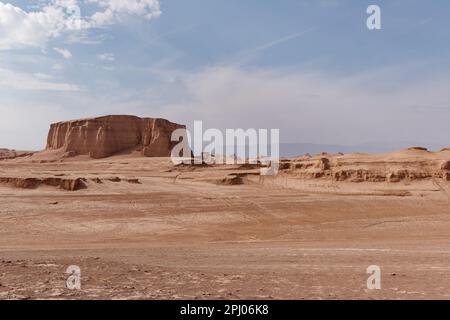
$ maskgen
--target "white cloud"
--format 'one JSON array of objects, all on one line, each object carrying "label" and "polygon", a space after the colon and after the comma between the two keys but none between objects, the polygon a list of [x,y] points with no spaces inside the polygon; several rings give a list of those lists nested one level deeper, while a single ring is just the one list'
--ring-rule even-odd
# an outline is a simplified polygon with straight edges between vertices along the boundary
[{"label": "white cloud", "polygon": [[37,79],[44,80],[49,80],[53,79],[53,76],[51,75],[40,73],[35,73],[34,75]]},{"label": "white cloud", "polygon": [[56,63],[52,65],[52,69],[55,70],[60,71],[64,69],[64,67],[60,64]]},{"label": "white cloud", "polygon": [[101,54],[98,54],[97,57],[99,60],[104,61],[111,61],[109,62],[115,61],[115,57],[113,53],[105,53]]},{"label": "white cloud", "polygon": [[3,88],[7,88],[16,90],[37,91],[80,91],[79,87],[73,84],[66,83],[62,83],[50,81],[52,77],[49,75],[39,73],[35,74],[32,74],[14,71],[6,69],[0,67],[0,86]]},{"label": "white cloud", "polygon": [[26,47],[44,47],[48,39],[54,37],[59,36],[64,29],[65,15],[61,7],[57,6],[46,6],[40,11],[28,13],[20,8],[10,4],[6,4],[0,1],[0,50],[12,49]]},{"label": "white cloud", "polygon": [[161,114],[173,120],[190,124],[195,120],[203,120],[206,127],[225,128],[279,128],[283,141],[340,144],[352,145],[372,141],[390,141],[394,137],[399,141],[425,141],[447,145],[450,132],[447,119],[450,115],[450,93],[446,85],[450,82],[450,75],[435,75],[434,79],[418,79],[413,82],[404,82],[404,71],[389,69],[348,76],[341,76],[324,73],[291,71],[287,70],[250,70],[228,67],[206,69],[197,73],[177,75],[177,92],[186,92],[177,102],[162,106]]},{"label": "white cloud", "polygon": [[70,59],[72,58],[72,54],[68,49],[60,48],[55,47],[54,50],[60,54],[66,59]]},{"label": "white cloud", "polygon": [[144,17],[148,19],[161,15],[159,0],[85,0],[87,2],[95,5],[97,11],[90,16],[86,17],[82,16],[78,0],[49,0],[37,10],[28,12],[19,7],[0,1],[0,50],[5,50],[29,47],[37,47],[44,48],[49,40],[70,32],[102,27],[119,22],[125,15],[135,15]]},{"label": "white cloud", "polygon": [[93,14],[88,20],[91,27],[103,26],[114,23],[119,20],[125,15],[136,15],[143,16],[148,19],[159,16],[161,13],[159,0],[87,0],[87,2],[96,4],[103,9],[103,11],[99,11]]}]

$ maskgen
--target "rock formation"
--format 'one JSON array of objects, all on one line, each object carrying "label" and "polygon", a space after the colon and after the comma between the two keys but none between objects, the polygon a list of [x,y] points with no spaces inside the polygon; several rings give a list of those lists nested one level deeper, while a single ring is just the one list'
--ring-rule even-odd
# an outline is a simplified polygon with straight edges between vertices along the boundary
[{"label": "rock formation", "polygon": [[0,160],[6,160],[29,156],[33,155],[34,152],[22,151],[11,150],[2,148],[0,148]]},{"label": "rock formation", "polygon": [[397,183],[402,181],[409,182],[417,180],[437,179],[441,179],[445,181],[450,181],[450,162],[444,150],[436,153],[430,152],[424,148],[415,147],[397,152],[383,155],[353,154],[344,155],[340,154],[333,155],[321,154],[313,157],[309,156],[300,157],[293,160],[282,160],[280,164],[280,173],[301,179],[326,179],[338,182],[384,182]]},{"label": "rock formation", "polygon": [[143,156],[152,157],[165,157],[170,156],[172,148],[178,142],[171,142],[171,135],[174,130],[179,129],[185,129],[184,125],[176,124],[164,119],[156,118],[140,118],[135,116],[119,115],[108,116],[55,123],[51,125],[48,136],[46,150],[62,150],[66,156],[83,155],[88,155],[93,158],[104,158],[126,150],[133,149],[140,151]]},{"label": "rock formation", "polygon": [[82,178],[60,178],[56,177],[38,178],[2,177],[0,177],[0,184],[7,184],[17,188],[28,189],[33,189],[43,185],[58,187],[65,190],[70,191],[74,191],[82,189],[86,187],[86,179]]}]

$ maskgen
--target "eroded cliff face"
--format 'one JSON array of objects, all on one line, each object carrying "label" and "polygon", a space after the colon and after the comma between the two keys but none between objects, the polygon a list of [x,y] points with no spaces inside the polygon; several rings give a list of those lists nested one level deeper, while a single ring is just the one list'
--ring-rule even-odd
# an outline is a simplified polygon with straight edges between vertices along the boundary
[{"label": "eroded cliff face", "polygon": [[397,152],[381,155],[358,154],[338,155],[323,154],[314,156],[305,156],[290,160],[283,160],[280,165],[280,170],[282,174],[301,179],[326,179],[336,182],[382,182],[395,183],[402,182],[409,183],[421,180],[439,180],[450,181],[450,150],[444,149],[439,152],[430,152],[423,148],[411,148]]},{"label": "eroded cliff face", "polygon": [[62,149],[68,156],[81,155],[88,155],[93,158],[104,158],[113,155],[122,151],[134,148],[142,153],[143,156],[152,157],[166,157],[170,156],[172,148],[178,142],[171,142],[171,135],[174,130],[185,128],[184,125],[176,124],[164,119],[156,118],[141,118],[134,116],[116,115],[102,117],[55,123],[51,125],[48,136],[46,149],[51,150]]}]

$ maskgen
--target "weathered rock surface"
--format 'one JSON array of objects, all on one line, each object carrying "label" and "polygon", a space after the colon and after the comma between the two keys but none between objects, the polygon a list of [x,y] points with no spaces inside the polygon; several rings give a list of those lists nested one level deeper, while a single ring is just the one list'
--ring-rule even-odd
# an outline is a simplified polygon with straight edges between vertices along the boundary
[{"label": "weathered rock surface", "polygon": [[433,153],[424,148],[415,147],[393,153],[382,155],[354,154],[344,155],[342,154],[330,155],[321,154],[313,157],[309,156],[305,156],[292,160],[283,160],[280,164],[281,174],[300,179],[326,179],[338,182],[385,182],[396,183],[404,181],[409,182],[418,180],[439,179],[446,181],[450,181],[450,163],[448,155],[444,154],[445,150]]},{"label": "weathered rock surface", "polygon": [[171,135],[174,130],[179,129],[185,129],[184,125],[176,124],[164,119],[156,118],[140,118],[135,116],[121,115],[110,115],[101,117],[86,119],[55,123],[51,125],[48,136],[46,150],[52,150],[61,149],[66,157],[78,155],[88,155],[93,158],[104,158],[126,150],[132,149],[139,150],[143,156],[150,157],[166,157],[170,156],[173,146],[178,142],[171,142]]},{"label": "weathered rock surface", "polygon": [[[103,180],[97,177],[95,178],[69,177],[60,177],[56,176],[42,177],[10,177],[12,176],[4,177],[0,176],[0,185],[7,185],[11,187],[19,188],[24,189],[36,189],[42,186],[50,186],[59,188],[63,190],[70,191],[75,191],[88,188],[89,182],[90,181],[97,184],[103,184]],[[119,177],[108,177],[102,179],[112,182],[120,182],[124,181],[131,184],[142,184],[138,178],[128,178],[122,179]]]},{"label": "weathered rock surface", "polygon": [[86,179],[82,178],[59,178],[55,177],[43,178],[32,178],[10,177],[0,177],[0,184],[6,184],[17,188],[28,189],[33,189],[37,188],[42,185],[58,187],[65,190],[70,191],[74,191],[86,188]]},{"label": "weathered rock surface", "polygon": [[13,159],[21,157],[24,157],[33,155],[33,152],[23,151],[10,150],[8,149],[0,148],[0,160],[4,160]]}]

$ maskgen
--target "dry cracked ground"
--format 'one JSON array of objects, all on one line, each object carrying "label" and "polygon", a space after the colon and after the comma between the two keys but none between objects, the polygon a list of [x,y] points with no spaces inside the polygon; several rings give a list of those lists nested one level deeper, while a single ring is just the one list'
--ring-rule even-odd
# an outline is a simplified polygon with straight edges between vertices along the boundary
[{"label": "dry cracked ground", "polygon": [[[234,166],[192,167],[174,167],[169,159],[119,156],[100,160],[31,161],[21,160],[0,161],[0,175],[19,177],[55,177],[82,178],[86,187],[76,191],[69,191],[50,185],[41,185],[34,188],[24,189],[0,183],[0,299],[356,299],[446,299],[450,297],[450,228],[449,183],[433,181],[395,184],[381,183],[339,184],[322,188],[320,179],[294,184],[271,183],[257,176],[234,183],[229,174],[257,173],[258,169]],[[366,268],[377,264],[381,269],[381,290],[368,290]],[[73,264],[81,268],[81,290],[68,290],[66,269]],[[355,192],[361,188],[369,191]]]}]

